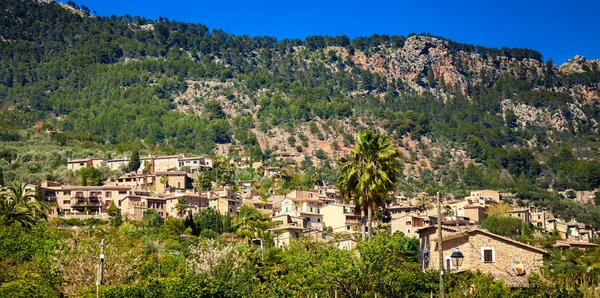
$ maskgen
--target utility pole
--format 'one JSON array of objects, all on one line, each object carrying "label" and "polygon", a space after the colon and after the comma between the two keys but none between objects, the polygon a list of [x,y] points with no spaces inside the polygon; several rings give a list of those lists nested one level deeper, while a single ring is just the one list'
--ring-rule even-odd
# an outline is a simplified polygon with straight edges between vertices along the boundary
[{"label": "utility pole", "polygon": [[439,286],[440,298],[444,298],[444,259],[443,255],[442,234],[442,229],[441,206],[441,201],[440,194],[441,193],[437,192],[437,208],[438,218],[437,227],[438,241],[439,261],[440,279]]},{"label": "utility pole", "polygon": [[102,282],[103,269],[104,257],[103,251],[104,249],[104,239],[101,239],[100,250],[99,261],[97,270],[96,289],[96,298],[100,297],[99,296],[99,286]]}]

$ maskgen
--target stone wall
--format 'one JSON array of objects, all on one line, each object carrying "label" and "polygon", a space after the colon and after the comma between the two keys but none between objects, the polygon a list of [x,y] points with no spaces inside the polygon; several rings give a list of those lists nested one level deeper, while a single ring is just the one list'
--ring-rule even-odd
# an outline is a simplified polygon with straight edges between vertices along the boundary
[{"label": "stone wall", "polygon": [[[465,257],[462,265],[458,270],[479,270],[482,272],[492,274],[496,276],[501,275],[516,276],[512,269],[512,257],[515,256],[519,257],[528,275],[534,272],[540,273],[540,269],[543,265],[543,254],[531,248],[519,245],[503,239],[494,237],[478,231],[473,231],[470,235],[449,240],[444,242],[444,258],[449,257],[455,250],[458,247]],[[430,266],[431,269],[439,269],[437,242],[431,241]],[[490,247],[494,249],[495,253],[495,261],[492,263],[483,263],[481,247]],[[453,272],[457,268],[452,268]]]}]

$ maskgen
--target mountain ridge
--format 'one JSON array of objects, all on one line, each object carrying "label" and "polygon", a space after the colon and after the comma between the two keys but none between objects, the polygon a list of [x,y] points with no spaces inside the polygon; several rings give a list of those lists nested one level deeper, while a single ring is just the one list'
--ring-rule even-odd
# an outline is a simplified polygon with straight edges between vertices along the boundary
[{"label": "mountain ridge", "polygon": [[[275,165],[274,152],[299,153],[306,161],[292,163],[299,171],[326,176],[328,182],[335,182],[335,160],[349,152],[357,132],[368,128],[390,135],[405,153],[402,191],[417,193],[433,183],[441,183],[448,192],[461,196],[469,188],[511,189],[527,198],[533,194],[522,185],[558,189],[594,190],[600,185],[598,155],[600,62],[577,56],[560,66],[544,60],[539,52],[527,49],[489,48],[459,43],[440,37],[411,34],[404,36],[376,35],[351,39],[345,36],[309,36],[305,40],[236,36],[198,24],[182,23],[166,19],[150,20],[140,17],[90,17],[89,9],[74,11],[52,4],[12,0],[0,3],[0,49],[4,54],[0,60],[0,133],[2,157],[0,167],[6,168],[6,177],[38,180],[48,176],[58,180],[68,174],[56,160],[101,154],[117,155],[136,150],[167,153],[174,152],[227,155],[239,161],[249,157],[266,165]],[[41,153],[32,148],[12,156],[11,150],[48,143],[58,147],[57,152]],[[41,130],[54,132],[48,136],[40,136]]]}]

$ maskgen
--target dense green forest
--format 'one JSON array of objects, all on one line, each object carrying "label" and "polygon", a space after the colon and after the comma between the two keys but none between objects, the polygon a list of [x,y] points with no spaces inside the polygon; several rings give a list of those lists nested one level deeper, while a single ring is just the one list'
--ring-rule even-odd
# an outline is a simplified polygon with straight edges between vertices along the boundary
[{"label": "dense green forest", "polygon": [[[583,207],[548,190],[594,190],[600,186],[597,127],[600,117],[597,88],[600,81],[600,63],[588,61],[580,65],[581,71],[562,71],[550,61],[544,61],[541,53],[528,49],[497,49],[458,43],[428,34],[376,35],[351,39],[345,36],[311,36],[304,39],[278,39],[264,36],[237,36],[199,24],[184,23],[162,18],[151,20],[137,16],[95,16],[89,8],[70,2],[71,11],[54,2],[8,0],[0,3],[0,168],[6,182],[17,179],[34,183],[44,179],[61,180],[73,176],[63,166],[67,158],[95,156],[110,157],[128,155],[137,150],[153,153],[213,154],[218,146],[231,145],[229,155],[234,157],[244,155],[268,165],[276,164],[272,154],[280,148],[259,145],[259,136],[276,136],[275,127],[289,134],[287,146],[298,153],[309,152],[311,138],[322,141],[336,139],[334,147],[351,147],[355,132],[368,128],[386,132],[402,146],[410,139],[418,143],[418,148],[409,150],[405,166],[411,174],[402,179],[399,189],[410,195],[425,190],[433,184],[447,193],[463,198],[469,189],[492,188],[516,193],[520,203],[550,207],[564,218],[574,217],[581,221],[600,227],[598,208]],[[328,182],[335,183],[334,156],[318,151],[296,171],[313,174]],[[502,103],[506,98],[516,104],[547,111],[565,123],[560,128],[529,121]],[[439,66],[429,62],[422,64],[399,57],[413,54],[427,57],[433,55],[432,48],[446,48],[448,56],[442,56],[458,78],[441,74]],[[364,62],[365,58],[385,61],[378,69]],[[466,150],[467,160],[451,153],[457,150]],[[418,53],[411,53],[409,47],[423,43]],[[288,184],[289,188],[311,186],[301,182]],[[584,99],[582,89],[592,92],[592,99]],[[430,167],[419,165],[421,159],[429,159]],[[181,96],[191,90],[195,90],[189,99]],[[301,127],[307,127],[307,134],[299,132]]]}]

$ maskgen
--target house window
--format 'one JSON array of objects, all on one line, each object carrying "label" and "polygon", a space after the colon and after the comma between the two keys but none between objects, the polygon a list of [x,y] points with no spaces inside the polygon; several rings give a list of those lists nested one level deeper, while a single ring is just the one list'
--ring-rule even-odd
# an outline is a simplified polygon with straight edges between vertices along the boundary
[{"label": "house window", "polygon": [[326,233],[322,233],[322,239],[326,239]]},{"label": "house window", "polygon": [[63,191],[63,195],[69,195],[72,193],[69,191]]},{"label": "house window", "polygon": [[452,261],[450,256],[446,256],[448,257],[445,257],[445,269],[447,270],[451,270],[452,268]]},{"label": "house window", "polygon": [[313,212],[313,207],[310,207],[310,212]]},{"label": "house window", "polygon": [[491,247],[483,247],[481,248],[482,262],[487,263],[491,263],[495,262],[495,249]]},{"label": "house window", "polygon": [[406,223],[404,224],[408,225],[412,225],[412,222],[410,221],[406,221]]},{"label": "house window", "polygon": [[309,223],[311,221],[310,218],[310,217],[308,217],[306,218]]},{"label": "house window", "polygon": [[63,204],[68,205],[70,204],[70,200],[63,200]]},{"label": "house window", "polygon": [[411,233],[411,230],[409,228],[407,232],[410,233]]},{"label": "house window", "polygon": [[111,198],[112,194],[113,193],[109,191],[105,191],[107,192],[105,193],[107,198]]},{"label": "house window", "polygon": [[350,225],[347,225],[347,230],[350,230]]},{"label": "house window", "polygon": [[320,218],[317,218],[317,222],[321,223],[320,222]]},{"label": "house window", "polygon": [[119,191],[119,194],[127,194],[127,191]]},{"label": "house window", "polygon": [[538,217],[538,220],[542,218],[541,217],[540,215],[536,216]]}]

